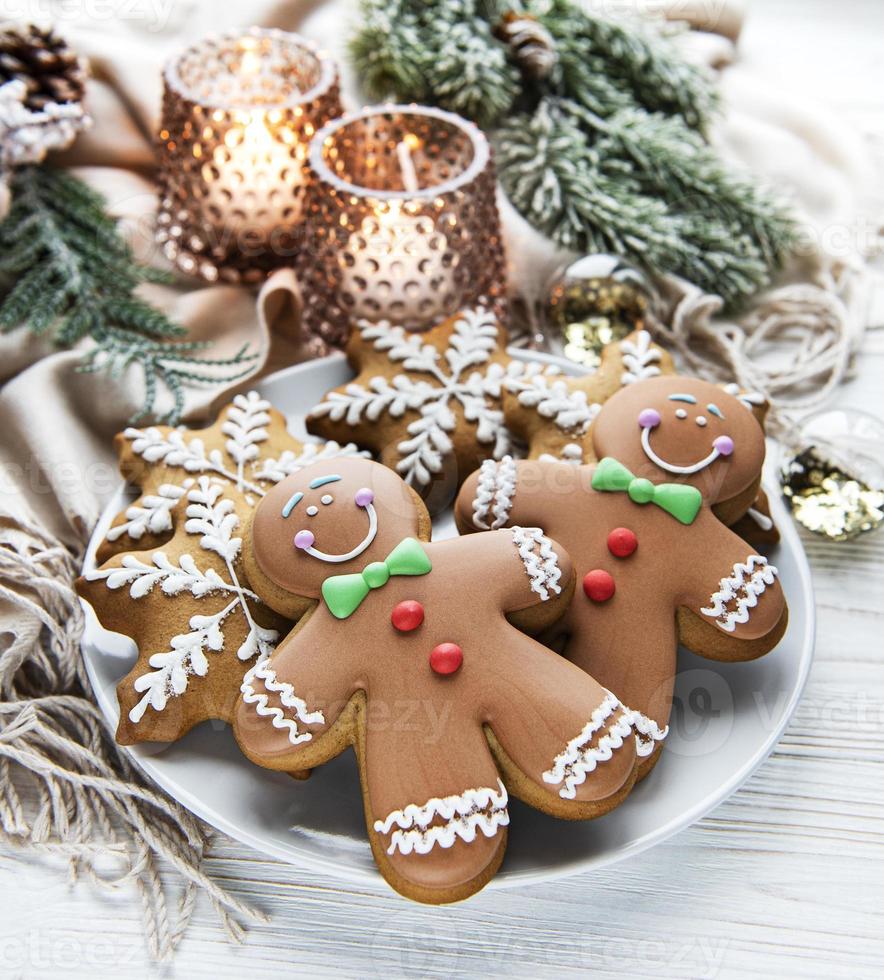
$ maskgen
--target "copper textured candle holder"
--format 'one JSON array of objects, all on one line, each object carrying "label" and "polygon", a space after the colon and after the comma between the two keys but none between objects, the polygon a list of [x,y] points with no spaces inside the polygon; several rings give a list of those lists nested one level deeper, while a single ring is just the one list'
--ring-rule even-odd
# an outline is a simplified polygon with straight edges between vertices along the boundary
[{"label": "copper textured candle holder", "polygon": [[304,206],[303,245],[294,262],[303,295],[305,328],[315,348],[343,346],[355,320],[387,320],[410,329],[425,329],[466,306],[484,306],[506,318],[505,260],[495,195],[496,183],[488,141],[474,124],[442,110],[415,106],[384,106],[365,109],[332,121],[312,140],[308,160],[309,179]]},{"label": "copper textured candle holder", "polygon": [[317,130],[342,112],[336,64],[298,35],[277,30],[254,29],[201,40],[172,61],[165,68],[162,122],[159,134],[160,194],[157,234],[167,256],[183,271],[209,280],[258,281],[271,269],[290,263],[297,250],[305,182],[304,167],[308,145]]}]

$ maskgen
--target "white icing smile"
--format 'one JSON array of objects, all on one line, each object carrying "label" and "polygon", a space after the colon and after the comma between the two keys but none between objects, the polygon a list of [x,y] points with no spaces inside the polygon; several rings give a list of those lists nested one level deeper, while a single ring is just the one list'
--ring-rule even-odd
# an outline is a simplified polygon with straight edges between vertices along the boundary
[{"label": "white icing smile", "polygon": [[294,546],[309,555],[321,561],[332,563],[340,563],[348,561],[360,555],[371,545],[375,538],[378,530],[378,522],[377,513],[373,505],[373,492],[364,487],[355,494],[355,504],[366,511],[369,521],[369,528],[364,538],[351,550],[342,554],[331,554],[314,547],[315,537],[312,531],[305,529],[298,531],[294,538]]},{"label": "white icing smile", "polygon": [[694,474],[709,466],[723,454],[715,446],[708,455],[699,461],[689,465],[679,465],[670,463],[655,453],[650,444],[650,428],[643,428],[641,438],[642,448],[647,456],[655,465],[668,472],[675,474]]}]

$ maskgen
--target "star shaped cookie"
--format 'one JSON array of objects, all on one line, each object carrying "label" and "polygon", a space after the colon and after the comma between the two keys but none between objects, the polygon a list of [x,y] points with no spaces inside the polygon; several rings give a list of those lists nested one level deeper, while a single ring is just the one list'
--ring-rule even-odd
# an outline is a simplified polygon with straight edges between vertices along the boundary
[{"label": "star shaped cookie", "polygon": [[103,628],[130,636],[138,646],[138,661],[117,687],[121,712],[116,741],[129,745],[146,740],[175,741],[203,719],[230,720],[244,672],[271,653],[278,639],[289,631],[292,624],[268,608],[252,589],[241,556],[243,536],[256,506],[274,485],[313,462],[363,454],[354,446],[331,442],[306,445],[288,434],[284,417],[255,392],[235,396],[210,427],[199,430],[165,427],[129,428],[115,438],[122,473],[141,495],[114,520],[97,552],[96,567],[78,581],[78,593],[91,604]]},{"label": "star shaped cookie", "polygon": [[392,468],[426,500],[431,511],[437,512],[450,503],[463,480],[487,458],[500,459],[514,449],[500,403],[505,383],[516,379],[527,381],[544,373],[544,366],[512,360],[506,355],[507,333],[491,312],[480,308],[466,309],[426,332],[411,332],[385,321],[377,323],[359,321],[348,344],[347,355],[358,377],[328,394],[306,419],[310,432],[325,438],[352,441],[379,454],[380,461]]}]

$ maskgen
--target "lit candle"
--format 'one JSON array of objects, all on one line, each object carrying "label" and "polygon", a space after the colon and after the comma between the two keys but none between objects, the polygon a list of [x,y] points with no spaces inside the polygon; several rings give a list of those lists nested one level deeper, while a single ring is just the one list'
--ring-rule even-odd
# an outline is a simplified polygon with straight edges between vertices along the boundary
[{"label": "lit candle", "polygon": [[269,269],[291,262],[302,210],[307,146],[315,131],[341,112],[336,65],[299,36],[281,31],[252,28],[246,32],[205,39],[188,49],[168,65],[164,74],[163,120],[159,136],[161,197],[157,234],[169,258],[185,271],[210,279],[259,281]]},{"label": "lit candle", "polygon": [[[338,257],[342,269],[341,292],[349,306],[352,317],[374,320],[385,319],[414,328],[431,325],[453,303],[456,286],[454,272],[458,257],[447,252],[447,236],[436,228],[430,218],[417,212],[411,202],[392,200],[379,203],[373,214],[365,215],[359,229],[351,235],[347,247]],[[395,147],[403,189],[412,194],[420,190],[412,152],[420,147],[420,140],[413,134],[407,134]],[[375,281],[374,290],[368,291],[368,281]]]},{"label": "lit candle", "polygon": [[308,331],[331,345],[341,345],[356,319],[388,320],[414,330],[426,329],[467,305],[487,305],[503,316],[505,309],[504,264],[493,171],[487,140],[473,124],[442,110],[415,106],[387,106],[367,109],[328,123],[310,145],[305,230],[309,244],[295,263],[305,301],[304,322]]},{"label": "lit candle", "polygon": [[210,190],[202,205],[203,216],[211,219],[214,208],[220,211],[225,229],[239,236],[254,236],[258,242],[270,239],[275,229],[297,222],[300,217],[302,201],[299,195],[304,182],[303,165],[305,154],[303,145],[296,142],[292,130],[279,124],[278,113],[268,114],[257,112],[241,114],[225,134],[222,145],[215,148],[208,175]]}]

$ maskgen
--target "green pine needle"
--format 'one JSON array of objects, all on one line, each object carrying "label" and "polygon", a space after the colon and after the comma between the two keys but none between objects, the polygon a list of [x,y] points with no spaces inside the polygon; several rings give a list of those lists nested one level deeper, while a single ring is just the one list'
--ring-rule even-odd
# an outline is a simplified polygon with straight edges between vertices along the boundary
[{"label": "green pine needle", "polygon": [[[87,373],[103,371],[117,378],[133,365],[143,370],[145,382],[145,399],[141,409],[129,419],[131,425],[155,414],[156,397],[161,386],[170,391],[174,402],[173,407],[167,414],[156,417],[160,423],[176,425],[184,409],[185,389],[189,387],[211,387],[223,382],[229,384],[242,379],[250,372],[257,355],[248,353],[247,344],[231,357],[213,359],[195,356],[196,353],[207,349],[210,345],[203,342],[185,342],[174,344],[149,340],[133,335],[130,331],[110,329],[103,332],[97,345],[88,352],[78,370]],[[223,369],[207,373],[206,368]]]},{"label": "green pine needle", "polygon": [[67,172],[31,166],[15,172],[12,183],[12,207],[0,226],[0,277],[7,285],[0,306],[0,332],[6,333],[22,328],[39,335],[50,335],[58,347],[70,347],[89,337],[96,343],[86,354],[81,370],[92,372],[101,369],[118,374],[134,364],[145,373],[145,400],[137,419],[153,414],[159,389],[166,388],[173,396],[174,408],[162,419],[175,425],[183,412],[185,388],[196,385],[230,383],[247,375],[258,356],[243,349],[232,358],[212,360],[196,355],[209,344],[174,341],[187,331],[133,292],[141,283],[170,281],[168,274],[139,265],[106,209],[102,196]]},{"label": "green pine needle", "polygon": [[[557,40],[562,68],[562,96],[584,103],[594,111],[621,108],[631,103],[647,110],[680,117],[689,127],[702,131],[718,109],[718,96],[706,71],[684,60],[669,39],[638,18],[621,22],[600,17],[582,9],[572,0],[553,0],[549,4],[535,5],[550,10],[539,18]],[[586,94],[598,91],[599,78],[613,95],[599,107],[586,100]]]},{"label": "green pine needle", "polygon": [[768,284],[771,262],[781,257],[790,242],[791,224],[772,202],[752,198],[752,187],[741,180],[733,181],[700,140],[692,157],[690,144],[679,150],[652,142],[633,146],[634,128],[652,132],[663,117],[643,113],[644,119],[611,117],[609,121],[594,119],[595,133],[590,132],[586,112],[552,98],[543,102],[527,123],[521,117],[498,129],[494,136],[501,181],[510,199],[538,228],[565,248],[580,252],[609,251],[629,258],[648,269],[673,273],[721,297],[732,307]]},{"label": "green pine needle", "polygon": [[372,97],[379,100],[406,97],[418,101],[427,94],[422,61],[417,55],[422,48],[418,21],[403,5],[392,0],[388,5],[374,9],[371,17],[360,32],[353,37],[350,43],[350,57],[361,66],[363,86]]},{"label": "green pine needle", "polygon": [[508,111],[519,93],[520,72],[509,62],[505,46],[493,37],[483,16],[490,5],[479,0],[447,0],[441,12],[438,4],[414,0],[363,0],[360,10],[361,26],[349,43],[350,57],[359,69],[361,82],[370,97],[380,100],[391,98],[408,102],[432,102],[441,107],[464,115],[483,125],[491,125]]},{"label": "green pine needle", "polygon": [[[641,20],[617,21],[598,14],[575,0],[525,0],[520,5],[500,0],[360,0],[361,25],[350,44],[350,56],[370,95],[434,103],[468,116],[488,129],[495,145],[498,175],[513,204],[533,225],[561,245],[579,252],[609,250],[637,262],[653,273],[680,275],[735,308],[767,285],[794,245],[794,223],[786,207],[749,177],[726,167],[703,136],[719,107],[718,95],[708,73],[686,62],[659,26]],[[511,49],[494,34],[502,15],[511,8],[534,16],[553,37],[557,59],[550,77],[539,82],[523,76]]]}]

